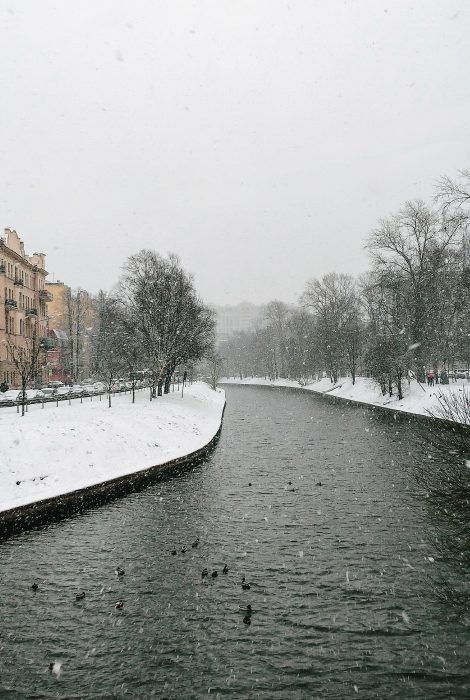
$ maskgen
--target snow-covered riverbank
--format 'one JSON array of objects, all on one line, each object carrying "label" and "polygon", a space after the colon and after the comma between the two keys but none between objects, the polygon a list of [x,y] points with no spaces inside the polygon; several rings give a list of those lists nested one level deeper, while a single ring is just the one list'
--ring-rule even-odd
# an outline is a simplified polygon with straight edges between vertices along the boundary
[{"label": "snow-covered riverbank", "polygon": [[198,383],[184,389],[184,397],[175,392],[150,402],[148,391],[136,392],[136,403],[132,404],[130,395],[115,395],[111,410],[107,406],[107,401],[75,403],[46,404],[43,410],[40,405],[31,405],[25,417],[20,417],[14,408],[0,410],[0,512],[57,496],[159,465],[201,449],[212,440],[220,428],[225,400],[224,390],[213,391],[206,384]]},{"label": "snow-covered riverbank", "polygon": [[[404,398],[400,401],[395,397],[383,396],[378,386],[373,380],[359,376],[353,386],[351,378],[341,378],[336,384],[332,384],[329,378],[324,378],[301,388],[321,394],[329,394],[336,397],[413,414],[428,416],[430,411],[435,411],[439,404],[438,398],[440,394],[451,392],[461,392],[467,387],[466,391],[470,391],[470,384],[464,380],[448,385],[438,385],[431,387],[418,384],[414,379],[410,385],[404,381]],[[300,383],[294,380],[282,379],[272,381],[261,378],[246,378],[242,380],[235,378],[223,378],[220,383],[227,383],[261,385],[300,388]]]}]

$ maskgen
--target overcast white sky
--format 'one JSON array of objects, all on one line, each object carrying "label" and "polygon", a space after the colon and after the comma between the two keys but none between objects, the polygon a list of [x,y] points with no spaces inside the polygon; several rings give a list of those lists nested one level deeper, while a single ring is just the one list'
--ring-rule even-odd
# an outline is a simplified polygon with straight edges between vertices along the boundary
[{"label": "overcast white sky", "polygon": [[205,299],[214,303],[263,302],[276,298],[295,302],[307,279],[332,270],[357,273],[368,265],[361,243],[378,218],[397,209],[406,199],[431,196],[437,176],[470,166],[470,2],[463,0],[290,0],[160,0],[0,1],[0,227],[15,227],[29,251],[45,251],[51,277],[94,291],[114,285],[124,258],[143,247],[179,253]]}]

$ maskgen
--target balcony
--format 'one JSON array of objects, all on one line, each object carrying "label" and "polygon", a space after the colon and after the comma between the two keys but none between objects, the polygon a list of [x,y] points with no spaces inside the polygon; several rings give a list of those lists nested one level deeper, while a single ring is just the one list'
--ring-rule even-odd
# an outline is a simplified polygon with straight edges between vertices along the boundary
[{"label": "balcony", "polygon": [[14,285],[22,287],[24,286],[24,282],[20,278],[16,278],[14,281]]},{"label": "balcony", "polygon": [[18,309],[17,301],[12,299],[5,299],[5,304],[6,310]]},{"label": "balcony", "polygon": [[47,338],[42,338],[40,341],[40,347],[45,350],[50,350],[54,349],[54,340],[51,338],[45,337]]},{"label": "balcony", "polygon": [[30,309],[26,309],[25,312],[26,316],[38,316],[38,310],[35,308],[28,308]]},{"label": "balcony", "polygon": [[39,289],[39,298],[47,302],[52,302],[53,298],[53,297],[52,293],[45,289],[41,289],[40,291]]}]

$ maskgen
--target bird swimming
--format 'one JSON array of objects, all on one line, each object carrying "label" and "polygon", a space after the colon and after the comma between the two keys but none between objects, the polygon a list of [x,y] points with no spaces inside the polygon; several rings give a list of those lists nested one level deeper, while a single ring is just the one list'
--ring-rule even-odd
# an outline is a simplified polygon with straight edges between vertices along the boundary
[{"label": "bird swimming", "polygon": [[241,585],[243,590],[250,590],[251,587],[250,584],[246,583],[245,578],[243,576]]},{"label": "bird swimming", "polygon": [[183,546],[182,550],[181,548],[181,553],[186,553],[186,546]]},{"label": "bird swimming", "polygon": [[84,599],[86,594],[84,593],[86,592],[82,591],[78,593],[77,593],[75,597],[76,597],[76,601],[79,601]]},{"label": "bird swimming", "polygon": [[31,587],[33,591],[37,591],[39,587],[37,583],[35,582],[34,582]]},{"label": "bird swimming", "polygon": [[229,570],[228,566],[225,564],[223,568],[223,574],[227,574]]},{"label": "bird swimming", "polygon": [[212,578],[216,578],[218,575],[218,574],[217,570],[214,570],[211,575]]},{"label": "bird swimming", "polygon": [[201,577],[203,577],[203,578],[207,576],[208,576],[208,569],[206,568],[204,568],[201,573]]},{"label": "bird swimming", "polygon": [[192,548],[196,548],[198,546],[199,542],[199,537],[197,537],[195,541],[191,544]]},{"label": "bird swimming", "polygon": [[123,576],[125,573],[124,569],[123,569],[119,566],[118,566],[115,571],[116,575],[119,576]]},{"label": "bird swimming", "polygon": [[119,599],[115,604],[115,608],[118,609],[122,609],[124,605],[124,603],[122,599]]},{"label": "bird swimming", "polygon": [[175,549],[174,548],[171,552],[172,555],[176,555],[177,554],[177,550]]}]

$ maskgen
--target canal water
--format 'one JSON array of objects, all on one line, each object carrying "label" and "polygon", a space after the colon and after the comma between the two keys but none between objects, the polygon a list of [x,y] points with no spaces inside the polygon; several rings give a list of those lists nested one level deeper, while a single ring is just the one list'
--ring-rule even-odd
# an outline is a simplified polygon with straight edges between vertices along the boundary
[{"label": "canal water", "polygon": [[[444,592],[449,584],[461,585],[466,573],[445,552],[446,522],[434,520],[423,498],[417,495],[412,472],[417,461],[429,459],[427,444],[416,440],[420,426],[294,390],[228,386],[225,419],[220,442],[211,456],[193,470],[75,518],[17,536],[0,544],[0,698],[197,698],[204,697],[263,698],[470,698],[470,674],[468,662],[469,612],[449,603]],[[117,565],[125,569],[125,576],[115,576]],[[85,598],[77,603],[75,593],[84,590]],[[30,586],[35,580],[40,586],[35,593]],[[251,588],[242,590],[242,576]],[[200,577],[206,566],[210,576]],[[124,608],[114,608],[120,598]]]}]

